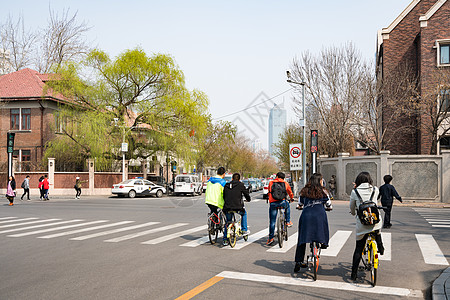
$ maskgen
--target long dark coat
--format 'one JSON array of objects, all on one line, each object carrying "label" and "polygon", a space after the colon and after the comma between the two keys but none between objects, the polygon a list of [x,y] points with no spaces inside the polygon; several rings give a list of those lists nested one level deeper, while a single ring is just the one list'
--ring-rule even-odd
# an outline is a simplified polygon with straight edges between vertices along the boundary
[{"label": "long dark coat", "polygon": [[324,198],[318,199],[312,199],[304,197],[300,197],[300,201],[303,205],[303,211],[301,215],[299,220],[298,239],[298,244],[310,243],[314,241],[318,242],[327,246],[329,242],[329,235],[328,222],[324,204],[328,201],[328,197],[324,196]]}]

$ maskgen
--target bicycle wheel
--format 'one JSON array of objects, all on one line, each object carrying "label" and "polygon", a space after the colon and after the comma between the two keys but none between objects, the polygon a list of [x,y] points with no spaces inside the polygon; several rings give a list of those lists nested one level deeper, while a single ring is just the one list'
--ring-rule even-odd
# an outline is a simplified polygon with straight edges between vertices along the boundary
[{"label": "bicycle wheel", "polygon": [[237,236],[236,235],[236,228],[234,223],[232,223],[228,225],[227,231],[227,235],[229,235],[228,240],[229,238],[229,243],[232,248],[236,245]]},{"label": "bicycle wheel", "polygon": [[371,278],[371,285],[375,287],[377,279],[377,265],[375,260],[378,258],[375,258],[376,252],[376,247],[375,249],[373,243],[371,243],[371,245],[369,248],[369,258],[371,262],[370,272]]},{"label": "bicycle wheel", "polygon": [[284,217],[281,212],[280,210],[277,217],[277,236],[279,244],[280,249],[281,248],[283,247],[284,236],[283,223],[285,227],[285,224]]},{"label": "bicycle wheel", "polygon": [[211,217],[209,217],[208,220],[208,232],[209,240],[211,244],[215,244],[217,241],[218,235],[218,231],[220,231],[216,228],[216,224],[211,220]]},{"label": "bicycle wheel", "polygon": [[317,243],[314,242],[313,245],[312,249],[313,261],[313,278],[315,282],[317,279],[317,275],[319,264],[319,259]]}]

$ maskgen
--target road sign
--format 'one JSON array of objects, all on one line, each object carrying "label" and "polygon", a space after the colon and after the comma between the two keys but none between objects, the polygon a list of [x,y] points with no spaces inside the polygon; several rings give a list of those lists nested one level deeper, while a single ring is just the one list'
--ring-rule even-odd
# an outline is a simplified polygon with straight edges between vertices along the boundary
[{"label": "road sign", "polygon": [[300,170],[302,170],[302,151],[301,149],[302,145],[300,144],[290,144],[289,147],[290,168],[291,171]]},{"label": "road sign", "polygon": [[127,152],[128,150],[128,143],[122,143],[121,148],[122,152]]},{"label": "road sign", "polygon": [[14,149],[14,143],[15,133],[11,132],[7,132],[7,153],[13,153]]}]

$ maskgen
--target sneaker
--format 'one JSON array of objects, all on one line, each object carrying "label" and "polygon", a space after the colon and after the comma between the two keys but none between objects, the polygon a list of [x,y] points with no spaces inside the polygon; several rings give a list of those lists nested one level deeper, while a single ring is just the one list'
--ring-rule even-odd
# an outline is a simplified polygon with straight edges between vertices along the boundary
[{"label": "sneaker", "polygon": [[294,269],[295,274],[296,273],[300,271],[301,266],[299,262],[296,262]]},{"label": "sneaker", "polygon": [[285,224],[289,227],[292,227],[293,225],[293,223],[292,222],[288,222]]},{"label": "sneaker", "polygon": [[269,246],[273,244],[274,244],[274,239],[273,238],[269,238],[266,243],[267,246]]},{"label": "sneaker", "polygon": [[31,199],[27,199],[27,201],[31,201]]},{"label": "sneaker", "polygon": [[246,230],[248,231],[242,231],[242,236],[248,236],[250,234],[250,230]]},{"label": "sneaker", "polygon": [[10,206],[14,205],[12,204],[14,203],[9,203]]},{"label": "sneaker", "polygon": [[229,244],[228,240],[223,240],[222,245],[223,246],[228,246]]}]

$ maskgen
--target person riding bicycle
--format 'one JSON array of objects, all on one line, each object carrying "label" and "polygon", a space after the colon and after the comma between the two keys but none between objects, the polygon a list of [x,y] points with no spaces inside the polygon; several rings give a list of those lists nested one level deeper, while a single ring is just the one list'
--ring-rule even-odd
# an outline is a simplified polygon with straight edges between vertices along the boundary
[{"label": "person riding bicycle", "polygon": [[[355,181],[355,189],[351,191],[350,200],[350,213],[356,217],[356,244],[353,256],[351,278],[354,282],[357,277],[357,272],[367,238],[370,233],[375,232],[375,240],[377,244],[378,251],[380,255],[384,255],[384,247],[382,241],[380,230],[382,227],[381,215],[378,223],[371,225],[363,225],[357,214],[358,207],[362,203],[360,198],[364,201],[362,202],[370,201],[370,199],[378,205],[378,201],[377,200],[379,191],[377,187],[373,185],[372,178],[368,172],[361,172],[357,177]],[[356,192],[356,190],[360,196],[359,198]]]},{"label": "person riding bicycle", "polygon": [[225,177],[225,167],[219,167],[217,171],[217,175],[212,177],[208,181],[205,196],[205,203],[209,208],[211,213],[218,214],[218,208],[222,209],[224,204],[223,194],[223,190],[226,182],[223,178]]},{"label": "person riding bicycle", "polygon": [[306,243],[319,242],[322,249],[326,249],[328,247],[329,239],[329,229],[327,217],[325,210],[332,210],[331,200],[328,192],[324,187],[324,179],[320,173],[314,173],[310,178],[308,183],[306,185],[300,192],[299,206],[296,208],[303,209],[302,213],[299,220],[298,237],[297,247],[296,248],[294,272],[298,272],[301,268],[305,268],[308,266],[304,261],[306,247]]},{"label": "person riding bicycle", "polygon": [[[234,211],[238,212],[241,216],[241,220],[242,232],[243,236],[250,234],[247,227],[247,213],[244,206],[243,197],[244,196],[247,202],[250,202],[251,200],[248,189],[245,186],[240,180],[240,173],[234,173],[232,177],[232,181],[226,184],[223,191],[224,203],[223,210],[226,216],[227,223],[232,220],[232,213],[229,211]],[[223,245],[226,246],[228,245],[227,234],[227,229],[225,225],[223,236]]]},{"label": "person riding bicycle", "polygon": [[270,222],[269,229],[269,236],[266,245],[272,245],[274,242],[275,222],[276,224],[277,212],[279,206],[285,208],[285,212],[286,226],[291,227],[292,223],[290,220],[290,206],[286,199],[287,194],[293,200],[294,196],[289,183],[284,180],[285,176],[284,172],[278,172],[275,179],[269,183],[268,191],[269,199],[269,218]]}]

